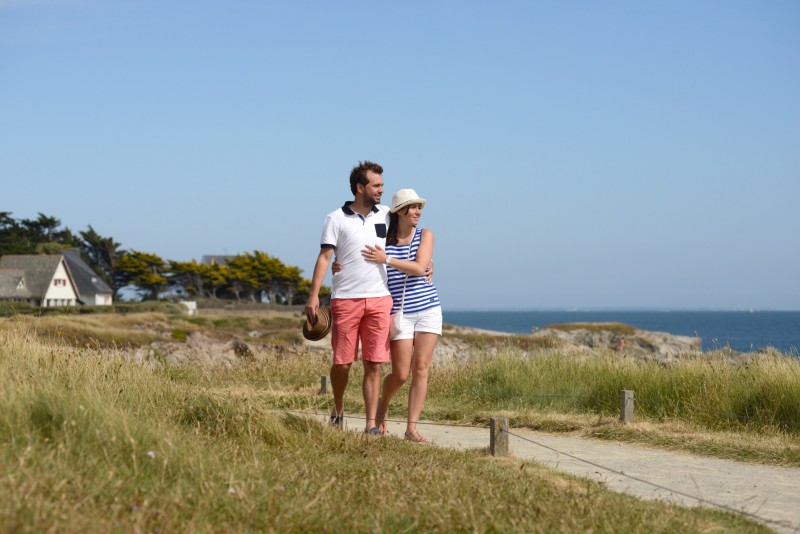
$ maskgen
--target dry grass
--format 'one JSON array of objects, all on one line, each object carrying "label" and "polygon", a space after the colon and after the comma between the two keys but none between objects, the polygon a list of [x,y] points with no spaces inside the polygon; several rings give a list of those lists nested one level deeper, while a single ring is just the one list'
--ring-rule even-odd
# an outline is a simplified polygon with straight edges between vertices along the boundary
[{"label": "dry grass", "polygon": [[514,460],[494,460],[481,451],[464,453],[418,446],[396,439],[373,439],[356,433],[338,432],[308,419],[272,413],[270,403],[292,388],[299,399],[315,393],[297,383],[302,373],[314,372],[322,362],[310,352],[298,362],[275,355],[257,375],[254,364],[212,369],[162,367],[146,368],[126,360],[123,350],[78,348],[43,338],[20,322],[0,328],[0,444],[0,523],[10,532],[289,532],[504,531],[533,532],[618,531],[767,532],[765,528],[733,515],[642,501],[605,490],[600,486]]},{"label": "dry grass", "polygon": [[[735,366],[727,361],[725,353],[711,354],[680,360],[668,365],[622,357],[611,351],[569,353],[559,348],[541,348],[519,342],[528,336],[491,336],[452,327],[448,336],[465,346],[458,359],[435,367],[423,417],[430,420],[483,424],[498,412],[509,416],[513,425],[546,431],[574,433],[604,439],[643,443],[653,446],[719,457],[800,467],[800,445],[795,437],[800,433],[800,361],[772,351]],[[21,331],[31,341],[44,340],[58,346],[99,347],[74,340],[107,337],[125,340],[156,340],[177,353],[190,349],[172,341],[176,332],[199,332],[208,337],[203,347],[231,339],[245,339],[253,348],[254,357],[244,360],[232,356],[222,364],[169,366],[164,369],[174,385],[201,387],[216,397],[256,399],[272,408],[328,412],[331,398],[317,395],[320,376],[328,375],[330,353],[326,346],[316,348],[300,344],[298,332],[301,320],[294,314],[261,314],[188,317],[149,313],[117,316],[22,317],[0,320],[0,332]],[[619,389],[635,390],[637,424],[627,426],[617,425]],[[345,400],[348,413],[360,412],[362,403],[359,388],[349,387]],[[407,406],[402,392],[391,408],[390,416],[402,419]],[[355,366],[350,384],[360,383],[360,366]],[[148,363],[158,366],[170,362],[162,358]]]}]

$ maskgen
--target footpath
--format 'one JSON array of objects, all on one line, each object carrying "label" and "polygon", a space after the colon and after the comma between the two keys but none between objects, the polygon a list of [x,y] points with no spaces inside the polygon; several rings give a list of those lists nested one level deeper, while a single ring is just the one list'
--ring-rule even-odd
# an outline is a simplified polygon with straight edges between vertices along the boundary
[{"label": "footpath", "polygon": [[[760,465],[666,451],[625,443],[608,442],[518,429],[508,429],[511,456],[527,461],[533,461],[559,471],[601,482],[607,488],[646,499],[661,500],[691,507],[702,506],[742,513],[780,533],[800,533],[800,469]],[[430,441],[430,445],[460,450],[485,449],[489,447],[490,429],[427,423],[420,422],[417,429]],[[405,421],[389,420],[390,435],[383,439],[402,439],[405,429]],[[347,415],[345,429],[362,432],[364,417]]]}]

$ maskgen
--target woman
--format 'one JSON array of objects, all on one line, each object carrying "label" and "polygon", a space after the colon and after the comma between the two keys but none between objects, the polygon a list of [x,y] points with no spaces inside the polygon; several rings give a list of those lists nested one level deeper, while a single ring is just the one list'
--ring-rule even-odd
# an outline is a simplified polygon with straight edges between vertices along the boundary
[{"label": "woman", "polygon": [[393,196],[390,211],[390,221],[385,248],[367,246],[363,253],[367,261],[387,264],[388,285],[394,301],[392,311],[393,316],[403,307],[403,330],[391,339],[391,350],[392,372],[383,380],[383,390],[378,409],[378,422],[381,433],[386,433],[386,419],[389,404],[394,395],[406,382],[410,374],[412,378],[408,403],[408,417],[405,439],[416,442],[428,442],[417,430],[416,426],[426,397],[430,362],[442,331],[442,312],[436,288],[425,280],[426,270],[433,256],[434,236],[430,230],[417,228],[425,202],[413,189],[402,189]]}]

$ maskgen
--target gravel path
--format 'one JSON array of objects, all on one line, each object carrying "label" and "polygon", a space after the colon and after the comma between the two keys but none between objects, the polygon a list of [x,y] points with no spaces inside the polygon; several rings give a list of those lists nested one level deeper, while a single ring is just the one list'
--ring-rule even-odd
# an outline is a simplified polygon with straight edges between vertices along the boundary
[{"label": "gravel path", "polygon": [[[624,443],[609,442],[515,429],[509,429],[509,442],[512,455],[520,459],[534,461],[554,469],[601,482],[607,488],[647,499],[658,499],[688,506],[724,507],[729,510],[742,512],[782,533],[800,532],[800,469],[766,466],[665,451]],[[489,444],[489,429],[424,423],[417,429],[437,446],[462,450],[487,448]],[[392,420],[389,426],[391,435],[402,437],[406,423]],[[362,431],[363,416],[347,418],[346,427]]]}]

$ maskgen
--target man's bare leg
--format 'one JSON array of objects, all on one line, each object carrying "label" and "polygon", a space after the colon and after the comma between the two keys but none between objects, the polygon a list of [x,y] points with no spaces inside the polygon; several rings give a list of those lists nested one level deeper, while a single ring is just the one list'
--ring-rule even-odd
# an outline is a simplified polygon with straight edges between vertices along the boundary
[{"label": "man's bare leg", "polygon": [[378,400],[380,395],[381,381],[381,362],[371,362],[364,360],[364,379],[362,387],[366,414],[366,430],[368,431],[376,426],[376,418],[378,407]]},{"label": "man's bare leg", "polygon": [[331,383],[334,399],[334,410],[336,416],[341,416],[343,413],[343,398],[349,378],[349,372],[352,364],[333,364],[330,371]]}]

